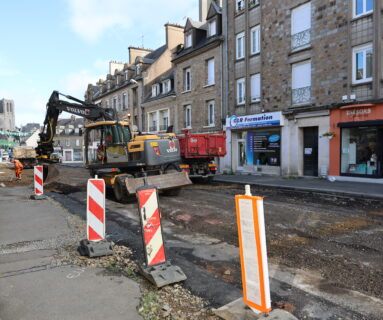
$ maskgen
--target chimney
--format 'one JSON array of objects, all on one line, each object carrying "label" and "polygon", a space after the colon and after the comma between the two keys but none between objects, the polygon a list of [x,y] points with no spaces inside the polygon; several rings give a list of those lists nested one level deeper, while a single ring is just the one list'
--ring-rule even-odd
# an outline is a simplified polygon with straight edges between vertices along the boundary
[{"label": "chimney", "polygon": [[200,22],[204,22],[206,21],[206,17],[208,13],[209,8],[211,4],[212,0],[199,0],[199,20]]},{"label": "chimney", "polygon": [[175,48],[179,45],[184,43],[184,27],[174,24],[167,23],[166,25],[165,23],[166,41],[167,47],[169,50],[173,50]]}]

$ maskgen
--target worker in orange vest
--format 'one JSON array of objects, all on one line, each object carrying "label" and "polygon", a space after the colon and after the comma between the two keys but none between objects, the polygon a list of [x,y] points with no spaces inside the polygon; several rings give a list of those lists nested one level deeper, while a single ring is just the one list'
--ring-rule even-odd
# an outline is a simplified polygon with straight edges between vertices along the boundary
[{"label": "worker in orange vest", "polygon": [[20,161],[16,159],[12,161],[14,163],[16,179],[21,181],[22,171],[24,167]]}]

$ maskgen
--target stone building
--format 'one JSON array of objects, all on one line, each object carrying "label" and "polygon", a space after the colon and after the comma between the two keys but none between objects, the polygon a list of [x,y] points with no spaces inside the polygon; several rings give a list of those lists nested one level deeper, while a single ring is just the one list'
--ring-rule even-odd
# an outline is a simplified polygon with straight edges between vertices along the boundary
[{"label": "stone building", "polygon": [[[382,177],[382,129],[383,119],[381,110],[383,93],[382,72],[382,1],[364,0],[321,1],[294,0],[288,1],[237,0],[224,2],[224,19],[228,32],[228,55],[226,76],[231,90],[227,90],[228,114],[226,123],[229,155],[226,159],[226,170],[233,171],[281,175],[320,176],[335,175],[340,179],[346,176],[361,176]],[[365,161],[358,155],[365,145],[370,145],[370,159]],[[357,135],[354,129],[341,129],[349,126],[361,128],[367,126],[364,134]],[[342,118],[339,113],[349,112],[349,119]],[[332,112],[335,118],[330,121]]]},{"label": "stone building", "polygon": [[0,131],[13,131],[16,129],[15,124],[15,116],[14,101],[9,99],[3,99],[1,100],[0,101]]},{"label": "stone building", "polygon": [[68,119],[59,119],[57,123],[56,131],[56,135],[54,139],[54,151],[60,154],[62,158],[62,162],[82,162],[84,158],[83,154],[84,150],[83,146],[83,138],[82,134],[84,126],[84,118],[79,118],[72,117]]},{"label": "stone building", "polygon": [[198,22],[188,18],[184,30],[184,46],[177,51],[173,59],[175,74],[175,89],[177,94],[176,103],[176,107],[174,114],[177,120],[174,124],[175,132],[180,133],[184,128],[193,132],[211,132],[222,130],[222,119],[226,118],[222,113],[222,71],[224,68],[222,57],[224,38],[222,34],[222,10],[218,2],[209,0],[200,0],[200,18]]}]

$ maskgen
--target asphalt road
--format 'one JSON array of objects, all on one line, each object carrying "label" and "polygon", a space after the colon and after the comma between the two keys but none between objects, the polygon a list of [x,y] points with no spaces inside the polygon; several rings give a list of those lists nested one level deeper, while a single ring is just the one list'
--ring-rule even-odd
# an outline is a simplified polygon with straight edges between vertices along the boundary
[{"label": "asphalt road", "polygon": [[[383,283],[382,260],[383,236],[383,204],[377,201],[363,202],[349,198],[339,198],[327,195],[318,197],[300,193],[295,194],[263,189],[253,190],[253,194],[265,196],[265,213],[271,280],[271,294],[274,305],[287,309],[300,319],[381,319]],[[174,263],[182,267],[188,278],[185,284],[192,292],[209,300],[216,308],[241,296],[240,270],[237,243],[237,230],[233,197],[244,192],[241,187],[229,185],[212,185],[198,184],[184,189],[178,197],[161,197],[160,202],[168,252]],[[121,204],[114,201],[111,195],[107,203],[107,231],[112,239],[124,243],[136,251],[136,259],[141,260],[142,245],[136,203]],[[84,212],[85,192],[76,192],[65,195],[56,193],[51,195],[75,213]]]}]

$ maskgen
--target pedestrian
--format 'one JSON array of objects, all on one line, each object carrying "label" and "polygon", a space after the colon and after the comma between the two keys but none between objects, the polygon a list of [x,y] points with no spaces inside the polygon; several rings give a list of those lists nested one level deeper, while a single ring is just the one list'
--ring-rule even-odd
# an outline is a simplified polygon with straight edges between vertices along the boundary
[{"label": "pedestrian", "polygon": [[24,167],[20,161],[16,159],[12,160],[12,161],[14,164],[16,178],[17,180],[21,180],[22,175],[22,171]]}]

